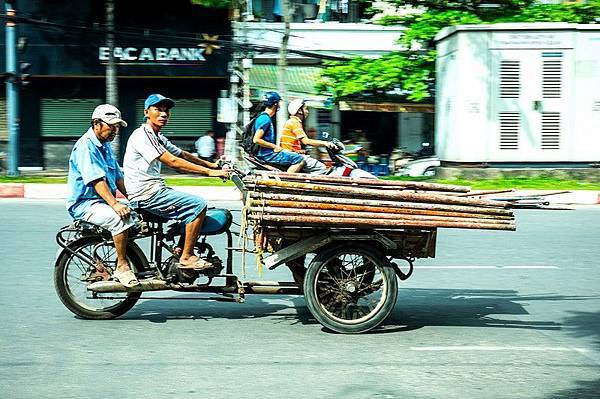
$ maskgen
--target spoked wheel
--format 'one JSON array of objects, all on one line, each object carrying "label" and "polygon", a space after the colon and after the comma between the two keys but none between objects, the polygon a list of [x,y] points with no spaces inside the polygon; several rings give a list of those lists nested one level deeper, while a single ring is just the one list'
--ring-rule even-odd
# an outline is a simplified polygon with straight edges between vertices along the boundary
[{"label": "spoked wheel", "polygon": [[[98,266],[92,266],[65,250],[60,253],[54,272],[54,278],[55,288],[60,299],[69,310],[80,317],[88,319],[110,319],[120,316],[132,308],[141,296],[141,292],[115,293],[93,293],[87,290],[87,286],[94,282],[108,279],[116,267],[116,249],[103,241],[100,236],[83,237],[68,246],[75,252],[85,254],[89,257],[95,259]],[[128,248],[127,255],[130,266],[134,272],[139,271],[143,264],[133,251]]]},{"label": "spoked wheel", "polygon": [[308,307],[315,318],[324,326],[334,331],[342,333],[359,333],[368,331],[374,328],[384,321],[393,309],[396,301],[397,291],[397,283],[396,276],[387,258],[377,250],[366,246],[344,244],[326,250],[318,254],[310,264],[304,282],[304,293]]}]

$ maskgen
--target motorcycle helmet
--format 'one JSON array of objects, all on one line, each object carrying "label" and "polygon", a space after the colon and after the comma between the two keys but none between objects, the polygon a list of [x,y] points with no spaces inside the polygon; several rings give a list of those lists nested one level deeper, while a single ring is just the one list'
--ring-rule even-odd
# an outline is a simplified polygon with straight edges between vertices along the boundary
[{"label": "motorcycle helmet", "polygon": [[263,97],[263,103],[266,107],[270,107],[279,102],[282,100],[281,96],[276,92],[266,92]]},{"label": "motorcycle helmet", "polygon": [[304,106],[305,102],[305,100],[301,99],[294,99],[289,103],[288,107],[288,111],[290,115],[296,115],[300,109]]}]

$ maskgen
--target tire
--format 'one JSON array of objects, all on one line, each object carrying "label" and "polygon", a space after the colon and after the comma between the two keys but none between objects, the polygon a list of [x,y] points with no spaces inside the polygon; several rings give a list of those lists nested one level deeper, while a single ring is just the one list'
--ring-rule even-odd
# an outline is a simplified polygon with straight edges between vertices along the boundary
[{"label": "tire", "polygon": [[423,176],[428,177],[433,177],[436,175],[436,171],[437,167],[430,166],[425,169],[423,173]]},{"label": "tire", "polygon": [[[89,298],[91,294],[87,289],[87,285],[92,282],[89,278],[93,268],[64,249],[59,255],[56,262],[54,272],[54,279],[55,289],[61,301],[71,312],[80,317],[93,320],[112,319],[124,314],[136,304],[142,293],[138,292],[97,294],[97,299]],[[94,247],[105,241],[99,236],[87,236],[70,243],[69,247],[76,252],[85,252],[91,255]],[[114,246],[106,244],[100,246],[95,252],[105,265],[111,268],[115,267],[116,256]],[[130,243],[127,249],[127,256],[130,266],[134,272],[139,272],[145,269],[145,263],[136,253],[136,252]],[[119,299],[102,299],[103,296]]]},{"label": "tire", "polygon": [[308,308],[314,317],[325,327],[338,333],[360,333],[368,331],[376,327],[388,317],[395,305],[398,287],[395,273],[388,259],[379,251],[369,246],[346,242],[326,249],[315,256],[308,268],[304,283],[304,293]]}]

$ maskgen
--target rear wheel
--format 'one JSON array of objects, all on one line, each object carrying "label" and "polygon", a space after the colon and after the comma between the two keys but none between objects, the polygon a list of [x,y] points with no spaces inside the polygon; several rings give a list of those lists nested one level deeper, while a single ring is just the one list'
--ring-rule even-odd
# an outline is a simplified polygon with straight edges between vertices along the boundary
[{"label": "rear wheel", "polygon": [[[108,244],[100,236],[88,236],[73,242],[68,246],[75,252],[85,254],[96,261],[101,267],[90,265],[64,249],[59,256],[54,272],[55,289],[62,303],[72,312],[78,316],[88,319],[110,319],[120,316],[132,308],[141,296],[141,292],[105,293],[93,293],[87,290],[87,286],[94,282],[108,279],[116,267],[116,250],[112,244]],[[131,268],[135,272],[141,271],[144,266],[143,262],[132,249],[128,247],[127,258]],[[99,271],[103,266],[106,270],[105,272]]]},{"label": "rear wheel", "polygon": [[308,308],[316,319],[324,326],[334,331],[342,333],[359,333],[368,331],[376,327],[387,318],[395,305],[397,293],[397,282],[395,273],[388,260],[379,250],[361,245],[355,245],[351,246],[346,243],[326,250],[318,254],[310,264],[304,282],[304,292]]}]

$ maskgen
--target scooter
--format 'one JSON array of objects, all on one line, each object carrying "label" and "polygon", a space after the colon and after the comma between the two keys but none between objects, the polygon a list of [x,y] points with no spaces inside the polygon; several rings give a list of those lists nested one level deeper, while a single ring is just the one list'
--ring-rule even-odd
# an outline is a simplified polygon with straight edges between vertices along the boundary
[{"label": "scooter", "polygon": [[[323,172],[315,172],[311,174],[320,174],[334,176],[341,176],[363,178],[377,179],[377,176],[370,173],[359,168],[355,162],[341,152],[346,148],[342,142],[335,138],[330,138],[324,133],[324,138],[334,143],[335,147],[331,148],[327,147],[327,152],[332,163],[333,166]],[[255,156],[250,154],[245,154],[244,159],[255,169],[259,170],[282,171],[286,171],[283,169],[266,163]]]}]

